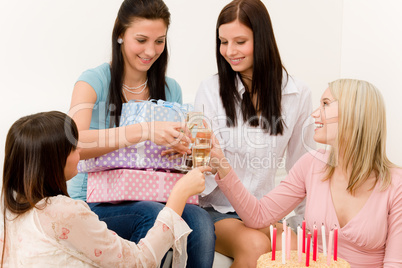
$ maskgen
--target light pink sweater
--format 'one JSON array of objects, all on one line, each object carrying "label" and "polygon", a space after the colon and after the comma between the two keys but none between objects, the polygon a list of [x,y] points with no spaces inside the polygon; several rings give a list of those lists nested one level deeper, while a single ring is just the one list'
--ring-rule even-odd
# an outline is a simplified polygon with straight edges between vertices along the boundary
[{"label": "light pink sweater", "polygon": [[364,206],[357,215],[341,228],[336,215],[330,192],[329,181],[322,181],[326,162],[328,155],[321,151],[304,154],[294,166],[285,180],[260,200],[251,195],[242,184],[233,170],[221,180],[218,174],[216,180],[219,186],[246,225],[252,228],[263,228],[275,223],[291,212],[306,196],[306,208],[305,212],[306,228],[312,231],[314,225],[318,225],[319,252],[322,252],[321,231],[320,225],[324,224],[326,228],[326,240],[328,244],[329,229],[338,228],[338,256],[348,261],[352,267],[402,267],[402,169],[397,168],[391,169],[392,185],[384,191],[380,191],[380,185],[376,185],[372,193]]}]

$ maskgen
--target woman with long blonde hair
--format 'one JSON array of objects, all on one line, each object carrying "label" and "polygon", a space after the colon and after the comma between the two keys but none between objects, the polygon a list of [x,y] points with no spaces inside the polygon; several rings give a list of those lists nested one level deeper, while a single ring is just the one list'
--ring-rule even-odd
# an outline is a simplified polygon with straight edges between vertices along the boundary
[{"label": "woman with long blonde hair", "polygon": [[[401,267],[402,261],[402,169],[390,162],[386,155],[386,121],[384,101],[378,89],[366,81],[347,79],[340,79],[329,84],[329,88],[322,95],[320,107],[312,113],[316,125],[314,138],[316,142],[331,145],[329,150],[319,150],[306,153],[294,166],[285,180],[273,190],[258,200],[246,190],[231,167],[227,164],[222,152],[216,145],[211,155],[220,160],[216,180],[219,186],[234,207],[246,226],[259,229],[265,227],[286,215],[306,197],[306,211],[305,216],[307,229],[313,230],[314,225],[325,225],[327,240],[330,229],[338,228],[338,256],[348,261],[352,267]],[[318,227],[318,249],[322,251],[321,231]]]}]

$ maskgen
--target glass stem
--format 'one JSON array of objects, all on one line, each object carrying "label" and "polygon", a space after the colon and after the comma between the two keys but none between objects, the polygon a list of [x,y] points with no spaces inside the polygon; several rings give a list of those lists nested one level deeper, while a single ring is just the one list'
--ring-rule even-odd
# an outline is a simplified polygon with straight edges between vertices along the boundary
[{"label": "glass stem", "polygon": [[187,164],[185,162],[187,157],[187,153],[184,153],[182,157],[182,162],[181,166],[185,166]]}]

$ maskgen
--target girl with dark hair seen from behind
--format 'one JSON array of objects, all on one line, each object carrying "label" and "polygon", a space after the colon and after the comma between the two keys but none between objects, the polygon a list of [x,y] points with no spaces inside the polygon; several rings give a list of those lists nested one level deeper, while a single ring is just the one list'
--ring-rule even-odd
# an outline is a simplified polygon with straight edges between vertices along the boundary
[{"label": "girl with dark hair seen from behind", "polygon": [[172,247],[179,252],[174,255],[173,267],[183,267],[187,258],[184,246],[191,230],[180,216],[183,210],[187,198],[202,191],[205,187],[204,171],[211,170],[207,167],[193,170],[176,183],[167,202],[166,207],[162,209],[152,227],[144,238],[137,244],[119,237],[116,233],[108,229],[105,223],[99,220],[97,215],[93,213],[85,202],[68,198],[66,182],[77,174],[77,165],[80,158],[80,149],[77,148],[78,130],[73,120],[64,113],[53,111],[26,116],[16,121],[9,130],[6,140],[2,193],[3,213],[4,217],[1,223],[2,253],[1,266],[14,267],[157,267],[165,253]]},{"label": "girl with dark hair seen from behind", "polygon": [[[123,127],[118,127],[122,104],[130,100],[137,100],[160,99],[172,102],[182,103],[182,95],[180,85],[173,79],[165,76],[168,62],[167,37],[167,32],[170,22],[170,14],[168,8],[162,0],[124,0],[120,8],[115,23],[112,36],[112,60],[97,67],[84,72],[75,84],[69,113],[77,124],[80,135],[78,146],[82,148],[81,159],[97,157],[120,148],[149,140],[157,144],[171,147],[179,152],[191,152],[180,141],[191,141],[180,131],[185,128],[184,123],[176,122],[158,122],[134,124]],[[107,223],[108,227],[124,238],[137,243],[153,225],[156,217],[164,205],[158,202],[144,201],[135,201],[116,204],[104,203],[92,203],[88,205],[103,220]],[[213,262],[215,241],[214,226],[207,213],[197,205],[187,204],[182,216],[193,231],[188,238],[188,266],[193,267],[211,267]],[[87,181],[87,174],[80,173],[68,183],[68,192],[72,198],[86,201]],[[133,215],[140,216],[133,219]]]},{"label": "girl with dark hair seen from behind", "polygon": [[[306,122],[312,110],[312,99],[310,89],[300,81],[290,76],[283,66],[277,46],[270,18],[267,9],[260,0],[234,0],[223,8],[218,18],[216,28],[216,53],[218,74],[202,82],[196,95],[195,104],[196,110],[203,110],[210,121],[214,132],[222,147],[223,152],[242,182],[253,195],[260,198],[275,187],[275,176],[277,169],[284,163],[284,154],[286,150],[286,171],[306,152],[304,142],[313,147],[313,125]],[[233,267],[255,267],[257,259],[261,254],[269,250],[270,238],[268,228],[259,230],[248,228],[239,218],[234,209],[217,185],[213,176],[207,176],[206,189],[200,203],[210,214],[215,222],[216,236],[216,250],[221,253],[234,259]],[[288,220],[294,229],[301,222],[304,214],[304,203],[295,210],[296,215]],[[271,222],[281,228],[282,224]]]}]

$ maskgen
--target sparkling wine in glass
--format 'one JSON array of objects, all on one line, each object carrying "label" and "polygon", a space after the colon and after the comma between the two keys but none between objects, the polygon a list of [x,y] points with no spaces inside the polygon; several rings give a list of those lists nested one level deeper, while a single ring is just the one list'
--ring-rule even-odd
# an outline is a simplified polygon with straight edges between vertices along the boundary
[{"label": "sparkling wine in glass", "polygon": [[[202,122],[203,117],[203,113],[201,112],[188,112],[186,115],[186,124],[191,134],[191,143],[189,144],[189,148],[192,149],[194,143],[198,128],[202,127],[203,121]],[[187,155],[187,153],[185,153],[182,157],[182,161],[181,165],[178,169],[182,171],[188,171],[192,169],[193,165],[193,160],[192,155]]]},{"label": "sparkling wine in glass", "polygon": [[197,133],[196,135],[194,144],[192,148],[193,168],[199,167],[202,166],[206,166],[209,164],[210,158],[211,147],[212,143],[211,136],[212,133],[210,129],[204,128],[199,128],[201,129],[197,129]]}]

